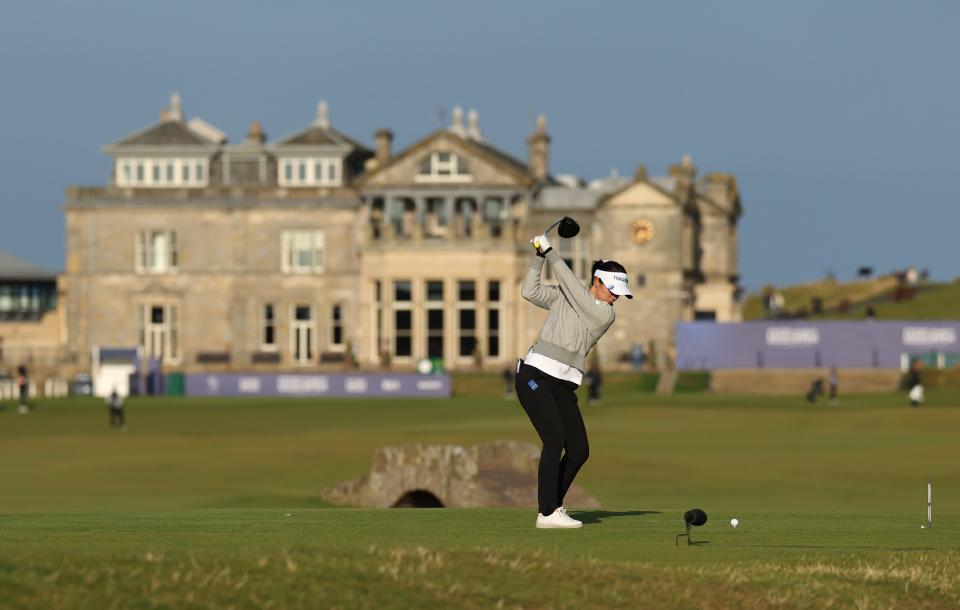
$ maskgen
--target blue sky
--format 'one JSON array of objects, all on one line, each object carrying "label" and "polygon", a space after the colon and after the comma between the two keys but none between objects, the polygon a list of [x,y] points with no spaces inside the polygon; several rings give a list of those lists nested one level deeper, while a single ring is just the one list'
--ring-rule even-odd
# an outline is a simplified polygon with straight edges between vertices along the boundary
[{"label": "blue sky", "polygon": [[885,271],[913,264],[944,280],[960,275],[960,256],[955,255],[960,208],[955,185],[960,137],[960,81],[957,77],[959,3],[943,2],[519,2],[168,2],[15,2],[0,6],[0,134],[0,248],[44,267],[63,269],[63,190],[71,184],[104,184],[110,165],[100,146],[156,121],[172,90],[180,92],[187,117],[200,116],[240,141],[252,119],[261,120],[271,140],[309,124],[319,98],[329,100],[333,125],[368,144],[376,128],[391,127],[401,148],[441,125],[437,112],[457,104],[478,109],[486,140],[525,159],[524,139],[537,113],[546,113],[552,138],[551,171],[590,178],[631,171],[641,162],[657,175],[688,152],[701,172],[722,171],[737,174],[746,211],[741,223],[741,276],[749,288],[815,279],[830,269],[843,279],[864,263]]}]

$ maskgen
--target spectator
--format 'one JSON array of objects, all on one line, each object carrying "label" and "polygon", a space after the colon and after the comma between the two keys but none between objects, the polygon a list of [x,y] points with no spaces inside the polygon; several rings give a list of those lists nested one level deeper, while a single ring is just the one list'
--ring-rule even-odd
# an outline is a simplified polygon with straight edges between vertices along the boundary
[{"label": "spectator", "polygon": [[816,378],[811,385],[811,386],[806,395],[806,399],[810,404],[815,403],[818,397],[824,393],[823,384],[823,380],[820,378]]},{"label": "spectator", "polygon": [[771,306],[770,304],[771,317],[776,318],[780,317],[785,307],[785,300],[781,292],[774,287],[771,297]]},{"label": "spectator", "polygon": [[594,361],[587,370],[588,395],[590,404],[595,404],[599,402],[602,382],[602,375],[599,367]]},{"label": "spectator", "polygon": [[504,383],[504,400],[510,400],[513,398],[514,386],[514,373],[512,368],[508,366],[503,369],[502,376]]},{"label": "spectator", "polygon": [[126,431],[125,416],[123,405],[123,400],[115,388],[114,388],[107,400],[111,427],[119,426],[122,431]]},{"label": "spectator", "polygon": [[28,372],[26,366],[21,364],[17,369],[18,375],[18,381],[19,399],[18,412],[21,414],[25,414],[29,412],[28,398],[29,390]]},{"label": "spectator", "polygon": [[831,366],[829,374],[829,398],[832,405],[838,404],[838,389],[839,385],[838,372],[836,366]]},{"label": "spectator", "polygon": [[907,387],[910,388],[908,395],[912,407],[917,407],[923,402],[924,396],[924,390],[921,377],[921,363],[919,359],[914,359],[911,364],[911,368],[907,377]]},{"label": "spectator", "polygon": [[823,301],[823,297],[811,297],[811,303],[810,308],[813,315],[821,315],[824,310]]}]

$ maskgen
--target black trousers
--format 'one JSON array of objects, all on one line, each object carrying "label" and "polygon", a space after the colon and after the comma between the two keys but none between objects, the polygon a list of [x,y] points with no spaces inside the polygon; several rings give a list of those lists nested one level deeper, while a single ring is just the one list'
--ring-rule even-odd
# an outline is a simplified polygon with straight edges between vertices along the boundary
[{"label": "black trousers", "polygon": [[520,402],[539,435],[543,445],[538,473],[538,496],[539,512],[544,515],[551,515],[556,508],[562,505],[564,497],[575,477],[589,456],[588,439],[575,392],[577,384],[555,378],[533,367],[523,364],[517,375],[515,387]]},{"label": "black trousers", "polygon": [[121,426],[125,425],[125,415],[123,409],[108,408],[110,416],[110,426],[120,425]]}]

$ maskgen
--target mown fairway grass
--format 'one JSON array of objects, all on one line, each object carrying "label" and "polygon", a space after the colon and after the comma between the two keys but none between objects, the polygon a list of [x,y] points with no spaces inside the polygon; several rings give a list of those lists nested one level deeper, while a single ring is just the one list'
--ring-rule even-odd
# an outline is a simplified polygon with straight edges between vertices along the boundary
[{"label": "mown fairway grass", "polygon": [[[20,417],[9,405],[0,415],[0,608],[878,608],[960,608],[960,394],[940,391],[922,409],[907,409],[902,396],[846,397],[839,406],[807,406],[799,399],[686,395],[667,398],[619,392],[597,407],[583,407],[593,453],[578,482],[603,503],[604,509],[572,512],[587,524],[579,531],[535,531],[531,509],[370,510],[326,507],[317,497],[324,486],[367,472],[372,451],[382,445],[420,442],[469,444],[497,439],[534,440],[532,429],[517,405],[492,396],[442,401],[250,400],[134,399],[128,405],[129,432],[108,430],[106,410],[99,402],[74,399],[41,403],[35,412]],[[673,546],[683,509],[705,508],[711,520],[693,536],[697,546]],[[926,478],[934,479],[935,529],[924,531]],[[736,531],[727,524],[733,515],[742,521]]]}]

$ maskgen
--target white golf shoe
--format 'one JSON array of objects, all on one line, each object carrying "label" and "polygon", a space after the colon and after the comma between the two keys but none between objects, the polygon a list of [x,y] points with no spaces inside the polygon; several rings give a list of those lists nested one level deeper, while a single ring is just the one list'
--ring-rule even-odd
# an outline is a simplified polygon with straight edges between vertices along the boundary
[{"label": "white golf shoe", "polygon": [[582,522],[569,517],[565,508],[561,506],[556,509],[553,513],[548,516],[538,513],[536,524],[536,528],[543,529],[570,529],[582,527]]}]

